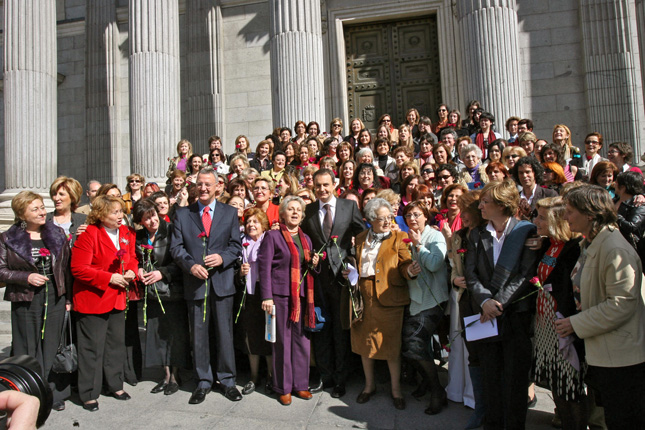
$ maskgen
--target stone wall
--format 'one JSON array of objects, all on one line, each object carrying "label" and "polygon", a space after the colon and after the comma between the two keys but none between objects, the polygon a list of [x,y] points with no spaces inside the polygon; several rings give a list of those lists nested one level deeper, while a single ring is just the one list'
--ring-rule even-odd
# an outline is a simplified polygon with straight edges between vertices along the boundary
[{"label": "stone wall", "polygon": [[[545,0],[543,1],[518,1],[518,9],[520,52],[521,73],[523,80],[523,103],[525,115],[533,120],[535,127],[534,131],[538,137],[551,141],[553,125],[560,123],[566,124],[572,130],[572,140],[575,145],[583,147],[583,140],[589,130],[586,107],[583,54],[579,16],[578,0]],[[499,124],[503,127],[501,118]]]}]

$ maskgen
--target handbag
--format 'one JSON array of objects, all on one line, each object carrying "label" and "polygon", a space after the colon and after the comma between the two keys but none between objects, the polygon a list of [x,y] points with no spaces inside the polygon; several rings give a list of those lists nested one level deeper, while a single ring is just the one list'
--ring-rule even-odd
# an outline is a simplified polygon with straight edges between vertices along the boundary
[{"label": "handbag", "polygon": [[147,286],[148,291],[148,295],[149,295],[156,299],[167,299],[171,297],[171,291],[170,293],[171,285],[161,280]]},{"label": "handbag", "polygon": [[314,306],[315,318],[315,326],[312,328],[310,328],[305,325],[305,331],[314,332],[319,332],[322,330],[327,319],[327,315],[320,306]]},{"label": "handbag", "polygon": [[[77,351],[72,341],[72,330],[71,323],[69,320],[69,311],[66,311],[65,313],[60,342],[55,356],[53,361],[52,370],[56,373],[64,374],[67,373],[72,373],[76,371],[78,366],[78,360]],[[69,334],[69,338],[67,337],[67,333]]]}]

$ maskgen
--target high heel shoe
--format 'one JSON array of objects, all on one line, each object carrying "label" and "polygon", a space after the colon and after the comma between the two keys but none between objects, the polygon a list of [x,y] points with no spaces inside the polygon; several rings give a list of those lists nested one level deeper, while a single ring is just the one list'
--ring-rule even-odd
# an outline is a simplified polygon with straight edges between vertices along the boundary
[{"label": "high heel shoe", "polygon": [[151,389],[150,393],[156,394],[164,391],[168,384],[165,380],[163,380],[156,385],[156,386]]}]

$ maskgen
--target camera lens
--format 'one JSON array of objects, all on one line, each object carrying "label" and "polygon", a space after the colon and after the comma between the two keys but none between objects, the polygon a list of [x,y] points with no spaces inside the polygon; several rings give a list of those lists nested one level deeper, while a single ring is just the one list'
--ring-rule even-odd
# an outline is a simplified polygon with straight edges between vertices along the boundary
[{"label": "camera lens", "polygon": [[42,426],[50,414],[53,402],[53,396],[50,387],[43,379],[41,375],[41,368],[37,360],[33,357],[25,355],[11,357],[0,362],[0,391],[11,390],[17,391],[37,397],[40,401],[40,406],[37,421],[37,426]]}]

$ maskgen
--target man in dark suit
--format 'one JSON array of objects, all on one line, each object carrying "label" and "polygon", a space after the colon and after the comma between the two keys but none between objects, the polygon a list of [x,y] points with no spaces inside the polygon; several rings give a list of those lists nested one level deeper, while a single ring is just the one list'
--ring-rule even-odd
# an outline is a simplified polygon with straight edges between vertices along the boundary
[{"label": "man in dark suit", "polygon": [[[341,303],[341,293],[344,283],[342,275],[342,261],[350,252],[353,246],[353,238],[365,229],[360,212],[355,202],[351,200],[338,199],[334,196],[335,180],[333,172],[327,169],[320,169],[314,175],[314,190],[318,201],[307,205],[302,228],[312,241],[313,249],[318,253],[324,246],[327,253],[327,259],[321,262],[321,272],[316,276],[315,289],[316,303],[326,310],[327,318],[323,330],[313,335],[315,359],[322,378],[324,387],[333,387],[332,397],[338,398],[345,394],[345,383],[348,373],[348,363],[351,352],[349,332],[341,326],[341,308],[348,312],[348,303]],[[337,236],[337,247],[332,241],[333,236]]]},{"label": "man in dark suit", "polygon": [[541,187],[541,185],[544,173],[544,169],[537,159],[531,156],[527,156],[519,159],[511,170],[516,183],[521,187],[520,194],[520,213],[523,219],[531,221],[536,215],[535,210],[537,202],[543,198],[559,196],[555,190]]},{"label": "man in dark suit", "polygon": [[[209,328],[209,318],[213,318],[215,332],[213,338],[216,343],[217,357],[217,379],[224,394],[229,400],[236,401],[242,398],[235,385],[236,372],[233,345],[233,322],[232,318],[234,293],[234,265],[242,250],[237,212],[233,207],[216,202],[218,183],[217,173],[210,167],[205,167],[198,173],[197,182],[199,197],[197,202],[185,208],[177,209],[171,244],[171,252],[175,261],[181,268],[184,274],[184,296],[187,302],[191,327],[194,363],[197,382],[197,387],[189,401],[190,405],[201,403],[210,390],[214,380],[210,363]],[[207,236],[199,237],[203,233]]]}]

